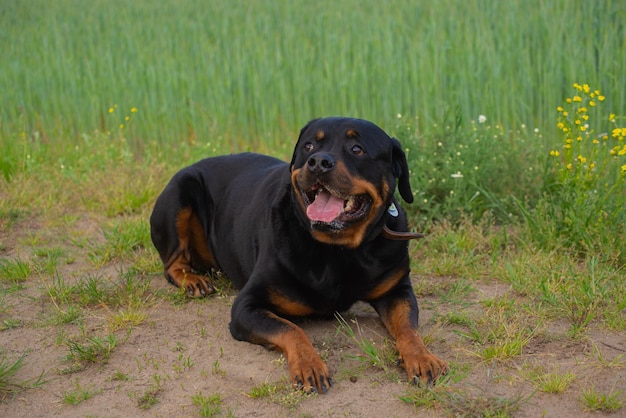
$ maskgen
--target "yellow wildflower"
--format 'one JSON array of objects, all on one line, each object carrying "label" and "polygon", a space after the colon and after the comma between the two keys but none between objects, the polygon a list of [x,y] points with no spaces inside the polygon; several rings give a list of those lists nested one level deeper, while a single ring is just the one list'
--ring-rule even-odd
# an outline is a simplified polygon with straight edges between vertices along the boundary
[{"label": "yellow wildflower", "polygon": [[623,165],[621,168],[623,174],[626,173],[626,165]]},{"label": "yellow wildflower", "polygon": [[612,112],[609,116],[609,121],[611,122],[615,122],[615,116],[617,116],[613,113]]},{"label": "yellow wildflower", "polygon": [[575,95],[577,96],[574,96],[572,100],[575,102],[582,102],[583,100],[581,96]]},{"label": "yellow wildflower", "polygon": [[580,91],[582,90],[582,86],[579,84],[575,82],[574,84],[573,82],[573,87],[578,90]]},{"label": "yellow wildflower", "polygon": [[567,103],[572,103],[572,99],[571,98],[567,98],[565,99]]},{"label": "yellow wildflower", "polygon": [[587,127],[586,125],[582,125],[578,128],[582,131],[586,131]]},{"label": "yellow wildflower", "polygon": [[595,101],[592,100],[589,102],[589,106],[594,107],[596,105]]},{"label": "yellow wildflower", "polygon": [[558,157],[560,154],[558,150],[551,150],[550,153],[551,156]]},{"label": "yellow wildflower", "polygon": [[583,89],[585,93],[589,93],[590,89],[590,86],[588,84],[584,84],[583,87]]},{"label": "yellow wildflower", "polygon": [[567,117],[568,116],[568,112],[566,111],[564,111],[563,114],[564,117]]},{"label": "yellow wildflower", "polygon": [[566,168],[569,170],[571,170],[573,167],[574,166],[570,163],[566,165]]},{"label": "yellow wildflower", "polygon": [[599,101],[603,101],[605,100],[605,96],[601,95],[599,95],[598,98]]},{"label": "yellow wildflower", "polygon": [[580,154],[577,158],[578,161],[582,163],[584,163],[588,160],[586,158],[581,155]]},{"label": "yellow wildflower", "polygon": [[563,107],[559,106],[558,105],[557,110],[558,112],[562,112],[564,110]]},{"label": "yellow wildflower", "polygon": [[135,107],[132,107],[131,109],[131,113],[135,113],[139,110]]},{"label": "yellow wildflower", "polygon": [[124,129],[124,124],[120,124],[120,129]]},{"label": "yellow wildflower", "polygon": [[108,110],[109,113],[113,113],[114,112],[114,108],[112,107],[111,106]]}]

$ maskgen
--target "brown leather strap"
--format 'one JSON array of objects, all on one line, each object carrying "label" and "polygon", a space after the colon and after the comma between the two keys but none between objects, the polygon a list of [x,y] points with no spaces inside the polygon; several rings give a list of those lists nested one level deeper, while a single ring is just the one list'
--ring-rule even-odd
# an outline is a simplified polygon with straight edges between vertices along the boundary
[{"label": "brown leather strap", "polygon": [[383,227],[382,236],[385,238],[392,240],[405,240],[425,238],[425,234],[420,233],[406,232],[399,232],[390,230],[386,225]]}]

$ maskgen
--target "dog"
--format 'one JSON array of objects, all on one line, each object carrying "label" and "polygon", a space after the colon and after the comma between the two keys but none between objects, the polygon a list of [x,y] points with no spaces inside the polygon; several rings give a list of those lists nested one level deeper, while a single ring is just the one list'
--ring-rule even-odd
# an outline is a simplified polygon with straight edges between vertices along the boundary
[{"label": "dog", "polygon": [[233,338],[282,351],[286,357],[292,384],[307,392],[326,393],[333,383],[329,370],[302,329],[292,321],[304,317],[331,317],[334,313],[346,311],[357,301],[367,301],[377,312],[395,342],[409,381],[430,384],[447,371],[447,365],[428,350],[418,332],[418,306],[409,277],[409,257],[406,239],[419,236],[408,232],[407,219],[395,196],[395,190],[409,204],[413,200],[406,157],[399,141],[371,122],[362,119],[331,117],[311,120],[301,131],[290,163],[264,155],[249,153],[207,158],[179,171],[171,180],[156,201],[150,220],[152,240],[163,262],[165,278],[174,285],[185,289],[190,297],[203,297],[215,291],[209,276],[202,274],[214,270],[221,271],[240,290],[233,303],[229,328]]}]

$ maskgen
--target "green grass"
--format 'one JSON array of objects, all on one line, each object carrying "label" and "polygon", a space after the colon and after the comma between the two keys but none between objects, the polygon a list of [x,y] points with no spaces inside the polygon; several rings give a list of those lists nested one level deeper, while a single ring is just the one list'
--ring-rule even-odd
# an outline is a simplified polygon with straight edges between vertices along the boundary
[{"label": "green grass", "polygon": [[0,401],[4,400],[7,397],[26,389],[39,387],[46,382],[43,378],[44,374],[43,372],[37,379],[33,379],[29,381],[24,381],[20,380],[15,377],[19,370],[22,368],[24,360],[27,354],[23,352],[16,360],[11,360],[3,353],[0,359]]},{"label": "green grass", "polygon": [[88,364],[104,364],[108,363],[110,357],[118,342],[116,335],[111,334],[105,337],[95,336],[87,336],[81,340],[67,339],[65,343],[69,351],[66,360],[77,363]]},{"label": "green grass", "polygon": [[191,396],[192,403],[200,409],[198,413],[202,417],[207,417],[218,416],[222,414],[222,404],[223,402],[221,394],[214,394],[205,396],[200,393]]},{"label": "green grass", "polygon": [[77,405],[87,400],[92,398],[103,391],[101,389],[85,388],[81,386],[76,379],[75,388],[64,392],[62,400],[65,404],[72,405]]},{"label": "green grass", "polygon": [[339,324],[337,328],[337,333],[358,347],[361,353],[350,357],[365,364],[382,370],[390,374],[392,367],[395,367],[398,362],[399,356],[394,343],[386,339],[380,347],[377,347],[375,342],[363,337],[363,330],[356,320],[351,321],[356,329],[356,332],[347,320],[343,318],[340,314],[336,314],[335,317]]},{"label": "green grass", "polygon": [[618,390],[613,390],[609,393],[601,393],[592,387],[583,390],[581,397],[581,401],[587,410],[594,411],[599,411],[609,413],[615,412],[621,409],[624,404],[624,398],[622,395],[622,391]]},{"label": "green grass", "polygon": [[[127,137],[134,139],[130,148],[145,150],[153,140],[163,144],[200,142],[206,150],[243,150],[263,143],[284,155],[290,152],[282,140],[293,137],[305,122],[316,115],[347,114],[387,123],[399,113],[428,125],[445,121],[457,108],[464,122],[486,114],[488,121],[506,123],[509,129],[525,123],[529,129],[552,127],[551,114],[574,78],[609,87],[626,78],[623,20],[626,12],[620,2],[587,2],[574,0],[517,2],[466,2],[447,0],[428,5],[404,0],[331,2],[277,1],[270,4],[220,0],[203,9],[192,1],[149,2],[95,1],[86,15],[76,0],[42,1],[4,3],[1,16],[3,61],[0,65],[0,90],[6,93],[0,112],[3,121],[2,134],[11,151],[3,156],[0,166],[6,176],[40,160],[43,154],[31,152],[30,144],[37,143],[47,150],[60,149],[57,141],[61,134],[80,148],[93,139],[93,131],[118,133],[127,116],[132,116]],[[612,108],[623,109],[626,101],[625,89],[613,88],[606,94]],[[71,158],[57,151],[52,158],[70,162]]]}]

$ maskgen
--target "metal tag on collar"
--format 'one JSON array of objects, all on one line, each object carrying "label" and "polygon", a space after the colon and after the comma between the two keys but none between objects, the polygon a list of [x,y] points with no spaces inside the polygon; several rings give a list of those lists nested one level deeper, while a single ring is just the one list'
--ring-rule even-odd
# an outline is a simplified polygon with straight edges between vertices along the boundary
[{"label": "metal tag on collar", "polygon": [[392,216],[394,217],[398,217],[399,213],[397,208],[396,207],[394,203],[391,203],[391,204],[388,209],[388,213]]}]

